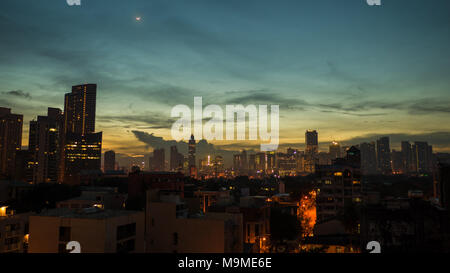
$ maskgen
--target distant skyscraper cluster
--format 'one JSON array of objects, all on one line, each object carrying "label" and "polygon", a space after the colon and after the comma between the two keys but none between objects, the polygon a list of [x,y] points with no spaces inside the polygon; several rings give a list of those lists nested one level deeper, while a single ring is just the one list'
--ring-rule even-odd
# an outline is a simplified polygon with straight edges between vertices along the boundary
[{"label": "distant skyscraper cluster", "polygon": [[421,174],[432,173],[435,165],[435,160],[433,155],[432,146],[425,142],[416,141],[413,145],[408,141],[401,141],[401,151],[391,150],[389,137],[383,137],[374,142],[360,144],[362,170],[365,175],[378,174],[378,173],[387,175],[392,174]]}]

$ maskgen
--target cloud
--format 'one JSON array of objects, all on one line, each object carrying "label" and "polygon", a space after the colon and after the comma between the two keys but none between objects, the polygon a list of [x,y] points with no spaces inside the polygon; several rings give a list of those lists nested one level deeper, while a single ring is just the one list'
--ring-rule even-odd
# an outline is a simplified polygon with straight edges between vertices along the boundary
[{"label": "cloud", "polygon": [[21,98],[31,99],[33,97],[27,92],[25,92],[21,90],[13,90],[11,91],[6,91],[1,93],[4,95],[11,96]]},{"label": "cloud", "polygon": [[446,114],[450,113],[450,99],[427,98],[411,100],[397,101],[368,101],[362,100],[358,101],[356,97],[354,100],[349,102],[325,103],[309,104],[313,107],[323,112],[331,112],[360,116],[383,115],[387,114],[386,112],[382,113],[363,113],[361,112],[380,111],[404,111],[412,115],[435,114]]},{"label": "cloud", "polygon": [[[126,123],[129,128],[132,124],[141,129],[149,128],[147,129],[170,129],[172,125],[176,120],[171,118],[168,118],[157,113],[143,113],[145,114],[133,115],[126,115],[126,114],[118,116],[119,115],[100,115],[96,117],[99,122],[106,123],[110,122],[111,123],[117,122]],[[137,124],[146,124],[151,126],[142,127]]]}]

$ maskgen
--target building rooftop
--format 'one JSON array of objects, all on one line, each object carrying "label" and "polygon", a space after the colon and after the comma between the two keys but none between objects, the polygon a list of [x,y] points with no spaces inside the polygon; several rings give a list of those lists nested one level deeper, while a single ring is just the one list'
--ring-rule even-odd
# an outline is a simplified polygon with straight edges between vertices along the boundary
[{"label": "building rooftop", "polygon": [[141,213],[138,211],[116,210],[104,210],[97,208],[90,208],[77,210],[73,210],[66,208],[57,208],[54,209],[43,211],[37,216],[54,217],[69,218],[92,219],[104,219],[125,216],[134,215],[132,214]]}]

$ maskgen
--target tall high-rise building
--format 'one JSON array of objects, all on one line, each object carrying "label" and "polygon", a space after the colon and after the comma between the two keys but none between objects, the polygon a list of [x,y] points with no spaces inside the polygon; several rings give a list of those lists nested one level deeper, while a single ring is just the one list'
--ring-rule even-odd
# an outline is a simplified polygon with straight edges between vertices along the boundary
[{"label": "tall high-rise building", "polygon": [[150,162],[149,161],[150,169],[152,171],[157,171],[162,172],[160,171],[165,171],[165,149],[161,148],[162,149],[155,149],[153,152],[153,156],[149,158]]},{"label": "tall high-rise building", "polygon": [[22,138],[23,115],[12,114],[11,109],[7,108],[0,107],[0,177],[2,176],[10,178],[14,175],[15,171],[15,160],[16,152],[21,150]]},{"label": "tall high-rise building", "polygon": [[381,137],[381,138],[377,140],[377,155],[378,167],[379,171],[383,173],[384,174],[390,174],[392,171],[391,162],[391,158],[390,141],[389,137]]},{"label": "tall high-rise building", "polygon": [[191,139],[189,140],[188,153],[188,158],[189,172],[190,176],[197,176],[196,161],[196,142],[194,136],[195,135],[191,135]]},{"label": "tall high-rise building", "polygon": [[109,151],[105,152],[104,159],[104,171],[106,172],[110,171],[114,171],[115,170],[116,162],[116,156],[115,152],[111,150],[112,151]]},{"label": "tall high-rise building", "polygon": [[65,171],[61,176],[66,180],[73,181],[83,171],[101,170],[101,157],[102,133],[95,133],[96,98],[97,88],[97,84],[85,84],[72,87],[72,92],[65,95],[64,122],[65,133],[64,142],[64,148],[62,154],[64,165],[60,167]]},{"label": "tall high-rise building", "polygon": [[65,95],[65,106],[64,110],[65,122],[65,128],[66,132],[76,133],[84,135],[90,133],[95,133],[95,127],[96,103],[97,84],[85,84],[85,85],[72,86],[72,92]]},{"label": "tall high-rise building", "polygon": [[250,154],[249,157],[249,173],[250,175],[254,175],[254,173],[256,169],[256,155],[254,154]]},{"label": "tall high-rise building", "polygon": [[410,173],[412,170],[412,149],[411,144],[407,141],[402,141],[401,143],[401,147],[402,167],[402,173],[405,174]]},{"label": "tall high-rise building", "polygon": [[305,136],[306,152],[309,153],[318,153],[318,134],[316,130],[310,131],[309,129],[307,132],[306,130]]},{"label": "tall high-rise building", "polygon": [[305,134],[305,143],[306,147],[305,152],[305,166],[304,171],[310,173],[314,173],[316,164],[318,164],[318,134],[316,130],[310,131],[309,129]]},{"label": "tall high-rise building", "polygon": [[369,143],[361,143],[360,145],[361,157],[361,170],[364,175],[369,175],[377,173],[377,168],[376,151],[375,144],[376,143],[373,142]]},{"label": "tall high-rise building", "polygon": [[412,163],[416,166],[414,168],[417,173],[428,173],[432,171],[432,146],[429,146],[427,142],[415,142],[413,146],[413,151],[414,157],[413,155],[414,162]]},{"label": "tall high-rise building", "polygon": [[30,122],[29,138],[29,151],[33,165],[30,171],[32,172],[32,179],[28,182],[39,183],[56,183],[60,174],[62,141],[63,136],[63,115],[61,110],[56,108],[48,108],[48,116],[38,116],[38,119]]},{"label": "tall high-rise building", "polygon": [[450,208],[450,165],[441,163],[438,166],[437,170],[437,174],[435,178],[435,196],[438,200],[440,205],[447,210],[449,210]]},{"label": "tall high-rise building", "polygon": [[399,174],[403,173],[403,156],[402,152],[394,150],[392,150],[391,155],[392,166],[392,170],[393,174]]},{"label": "tall high-rise building", "polygon": [[79,184],[79,176],[83,171],[87,172],[92,171],[101,171],[101,160],[102,138],[102,132],[97,133],[90,133],[85,135],[69,133],[66,135],[65,152],[65,158],[64,183],[71,184]]},{"label": "tall high-rise building", "polygon": [[329,153],[332,160],[336,159],[341,157],[341,147],[339,143],[335,141],[333,141],[330,145],[329,149]]},{"label": "tall high-rise building", "polygon": [[179,153],[177,147],[178,146],[171,146],[170,151],[170,170],[173,171],[178,171],[183,169],[184,158],[183,154]]},{"label": "tall high-rise building", "polygon": [[247,153],[244,149],[241,154],[235,154],[233,157],[233,168],[236,174],[239,175],[248,175],[248,166]]}]

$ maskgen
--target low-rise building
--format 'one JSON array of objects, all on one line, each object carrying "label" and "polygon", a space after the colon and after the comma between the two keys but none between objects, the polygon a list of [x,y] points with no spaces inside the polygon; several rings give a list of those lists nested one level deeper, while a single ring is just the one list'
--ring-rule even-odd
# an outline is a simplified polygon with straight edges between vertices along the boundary
[{"label": "low-rise building", "polygon": [[0,253],[26,253],[28,248],[28,219],[31,214],[15,214],[14,211],[8,209],[8,207],[0,205]]},{"label": "low-rise building", "polygon": [[204,214],[190,215],[186,205],[179,195],[154,191],[149,191],[147,195],[146,218],[147,216],[146,238],[147,252],[166,253],[238,253],[243,252],[242,214],[238,213],[208,213]]},{"label": "low-rise building", "polygon": [[145,220],[143,212],[119,210],[104,210],[96,208],[81,209],[77,211],[65,208],[58,208],[45,211],[38,215],[30,216],[30,238],[29,253],[62,253],[67,252],[66,247],[67,243],[74,241],[79,242],[82,253],[144,253],[144,240]]}]

